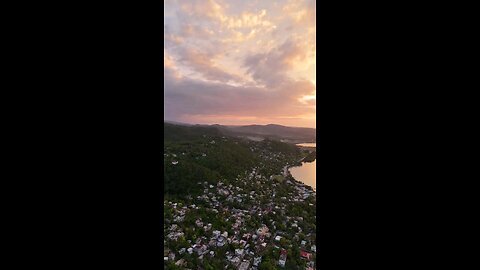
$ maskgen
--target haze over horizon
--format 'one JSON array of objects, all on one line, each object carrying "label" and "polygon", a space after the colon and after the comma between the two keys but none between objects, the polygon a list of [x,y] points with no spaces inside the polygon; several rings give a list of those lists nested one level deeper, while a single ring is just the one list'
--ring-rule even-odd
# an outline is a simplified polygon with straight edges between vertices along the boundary
[{"label": "haze over horizon", "polygon": [[172,120],[164,119],[164,122],[171,123],[183,124],[190,125],[214,125],[233,126],[243,126],[262,125],[278,125],[287,127],[302,128],[311,128],[316,129],[316,127],[299,126],[291,125],[286,125],[274,123],[267,123],[263,124],[253,123],[248,123],[236,125],[225,124],[215,123],[217,122],[211,123],[199,123],[183,122]]},{"label": "haze over horizon", "polygon": [[260,125],[275,124],[292,127],[305,127],[316,128],[316,57],[315,0],[282,0],[278,1],[240,0],[194,0],[188,1],[164,0],[164,72],[165,120],[184,123],[232,125]]}]

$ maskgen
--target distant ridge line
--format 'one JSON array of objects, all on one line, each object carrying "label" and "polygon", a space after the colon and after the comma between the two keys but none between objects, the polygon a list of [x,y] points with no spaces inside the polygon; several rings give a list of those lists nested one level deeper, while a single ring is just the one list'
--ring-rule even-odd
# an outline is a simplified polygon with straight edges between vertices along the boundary
[{"label": "distant ridge line", "polygon": [[284,128],[303,129],[312,129],[316,130],[316,128],[308,127],[300,127],[288,126],[276,124],[268,124],[262,125],[258,124],[238,125],[231,125],[211,124],[196,124],[180,122],[167,120],[164,120],[164,123],[187,126],[199,126],[226,127],[230,127],[234,128],[239,127],[280,127]]},{"label": "distant ridge line", "polygon": [[210,125],[195,124],[173,123],[170,121],[164,121],[164,132],[170,136],[179,136],[183,134],[188,137],[198,133],[212,134],[218,132],[226,136],[242,137],[254,140],[261,138],[268,139],[284,140],[293,143],[316,142],[316,128],[291,127],[273,124],[263,125],[228,126],[216,124]]}]

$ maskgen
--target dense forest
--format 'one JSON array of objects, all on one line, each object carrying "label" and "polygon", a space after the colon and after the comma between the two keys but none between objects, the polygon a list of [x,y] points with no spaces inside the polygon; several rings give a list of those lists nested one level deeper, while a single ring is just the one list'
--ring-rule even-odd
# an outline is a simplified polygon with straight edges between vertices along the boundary
[{"label": "dense forest", "polygon": [[207,127],[201,126],[182,126],[164,123],[164,181],[165,194],[169,196],[180,196],[195,195],[201,192],[198,182],[206,182],[214,184],[221,180],[226,183],[234,181],[236,177],[245,173],[255,167],[265,176],[281,173],[285,160],[302,156],[301,151],[293,145],[272,140],[265,140],[258,142],[240,138],[225,136],[214,126]]},{"label": "dense forest", "polygon": [[316,158],[316,151],[314,151],[312,152],[306,156],[303,160],[303,162],[313,162]]}]

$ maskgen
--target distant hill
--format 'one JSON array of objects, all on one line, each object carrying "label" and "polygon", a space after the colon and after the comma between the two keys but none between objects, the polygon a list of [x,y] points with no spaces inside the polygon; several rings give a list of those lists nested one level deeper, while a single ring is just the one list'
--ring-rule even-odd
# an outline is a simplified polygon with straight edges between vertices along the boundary
[{"label": "distant hill", "polygon": [[258,136],[265,137],[298,141],[316,142],[316,129],[312,128],[308,128],[288,127],[279,125],[271,124],[268,125],[258,125],[236,126],[223,126],[223,129],[228,133],[239,136]]},{"label": "distant hill", "polygon": [[297,143],[298,142],[316,142],[316,129],[312,128],[287,127],[285,126],[272,124],[266,125],[227,126],[215,124],[213,125],[193,125],[170,123],[165,122],[164,125],[165,140],[189,140],[201,135],[212,136],[219,136],[252,137],[266,139],[264,138],[280,140],[284,140]]},{"label": "distant hill", "polygon": [[187,126],[192,126],[192,124],[185,123],[179,122],[174,121],[164,120],[164,124],[165,123],[176,125]]},{"label": "distant hill", "polygon": [[203,136],[203,135],[208,136],[212,136],[217,137],[223,135],[219,129],[215,127],[205,126],[196,126],[198,125],[192,126],[180,125],[169,123],[164,123],[164,141],[186,141],[195,140]]}]

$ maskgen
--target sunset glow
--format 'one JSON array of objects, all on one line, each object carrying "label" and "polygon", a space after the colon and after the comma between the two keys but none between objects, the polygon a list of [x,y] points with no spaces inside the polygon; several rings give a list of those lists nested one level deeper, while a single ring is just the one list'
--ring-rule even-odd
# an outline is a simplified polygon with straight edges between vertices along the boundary
[{"label": "sunset glow", "polygon": [[165,0],[164,29],[164,74],[165,120],[190,123],[235,125],[256,124],[277,124],[289,126],[315,127],[316,97],[316,53],[315,0],[289,0],[277,1],[243,0]]}]

